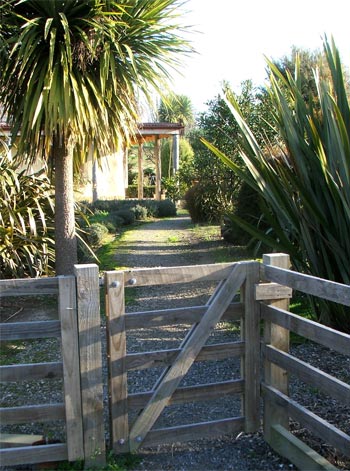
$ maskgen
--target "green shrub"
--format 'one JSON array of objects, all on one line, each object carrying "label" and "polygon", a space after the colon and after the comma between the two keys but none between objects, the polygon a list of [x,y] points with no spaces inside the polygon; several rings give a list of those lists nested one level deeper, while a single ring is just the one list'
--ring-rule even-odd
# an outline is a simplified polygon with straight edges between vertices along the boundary
[{"label": "green shrub", "polygon": [[196,184],[187,191],[185,195],[185,205],[189,212],[192,220],[194,223],[207,222],[220,222],[221,216],[221,208],[217,207],[219,201],[212,201],[210,195],[207,194],[204,187],[200,183]]},{"label": "green shrub", "polygon": [[[126,198],[138,198],[138,185],[129,185],[126,189]],[[152,198],[155,193],[155,185],[147,185],[143,187],[143,194],[144,198]]]},{"label": "green shrub", "polygon": [[158,216],[162,218],[163,217],[167,217],[176,216],[176,206],[171,200],[167,199],[166,200],[162,200],[158,202]]},{"label": "green shrub", "polygon": [[54,259],[54,242],[52,238],[54,213],[53,208],[53,189],[43,171],[30,175],[26,174],[25,170],[19,171],[15,162],[9,160],[5,153],[0,155],[0,278],[35,277],[53,273]]},{"label": "green shrub", "polygon": [[125,225],[125,221],[123,217],[116,215],[115,215],[113,219],[114,219],[114,221],[116,228],[117,228],[121,227]]},{"label": "green shrub", "polygon": [[128,209],[123,209],[115,212],[115,216],[116,216],[123,219],[124,221],[124,225],[130,225],[134,223],[135,221],[135,214],[132,210]]},{"label": "green shrub", "polygon": [[100,246],[104,239],[107,235],[109,231],[107,227],[103,224],[99,223],[93,223],[85,229],[86,233],[86,239],[89,245],[93,247],[97,247]]},{"label": "green shrub", "polygon": [[[244,181],[239,191],[238,196],[233,215],[236,216],[262,230],[263,228],[263,224],[261,216],[261,211],[259,203],[260,197],[258,193],[254,190]],[[247,245],[252,240],[252,236],[231,218],[232,213],[224,215],[222,228],[221,232],[224,239],[228,242],[238,245]]]},{"label": "green shrub", "polygon": [[148,213],[147,209],[146,207],[139,204],[138,204],[131,208],[132,213],[133,212],[134,212],[136,221],[137,220],[143,220],[147,219]]}]

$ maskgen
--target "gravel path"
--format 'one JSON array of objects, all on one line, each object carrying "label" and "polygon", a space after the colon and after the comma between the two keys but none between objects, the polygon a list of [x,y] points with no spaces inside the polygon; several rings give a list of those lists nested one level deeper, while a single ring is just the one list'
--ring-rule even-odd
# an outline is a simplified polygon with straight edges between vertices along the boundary
[{"label": "gravel path", "polygon": [[[142,471],[247,470],[292,470],[296,468],[278,455],[265,443],[260,432],[256,434],[240,434],[236,436],[226,436],[213,440],[200,440],[187,443],[177,443],[139,450],[140,463],[133,469]],[[230,250],[225,242],[219,239],[219,230],[197,233],[188,217],[180,216],[143,225],[126,233],[115,257],[116,265],[130,268],[143,267],[174,266],[213,263],[217,262],[217,255],[222,250]],[[134,288],[137,296],[127,306],[128,312],[205,304],[216,287],[209,282],[165,287]],[[210,420],[239,415],[240,405],[239,399],[227,397],[221,400],[167,407],[155,427],[168,426]],[[350,433],[350,410],[323,395],[318,391],[296,380],[292,376],[291,381],[292,397],[311,409],[320,413],[323,418],[341,427],[344,432]],[[145,328],[130,332],[127,341],[128,353],[179,347],[188,327],[180,325],[160,328]],[[336,373],[339,379],[350,382],[350,359],[311,343],[304,343],[293,348],[293,353],[330,373]],[[194,365],[181,385],[187,385],[235,379],[239,377],[239,359],[230,359],[219,362],[205,362]],[[40,400],[43,396],[53,403],[59,400],[56,393],[49,390],[45,382],[34,385],[25,385],[26,389],[19,395],[17,389],[5,388],[3,406],[13,404],[14,397],[23,404],[28,397]],[[152,389],[161,371],[154,369],[130,372],[128,381],[129,393]],[[326,447],[297,424],[291,423],[299,438],[307,439],[317,451],[321,452],[340,469],[350,469],[350,463],[345,461],[331,449]],[[207,343],[231,341],[239,338],[239,328],[220,322]],[[40,346],[34,344],[29,350],[35,358]],[[51,354],[55,350],[51,344],[46,348]],[[237,260],[237,247],[232,260]],[[27,354],[23,351],[23,358],[27,360]],[[242,252],[242,258],[246,258],[246,254]]]}]

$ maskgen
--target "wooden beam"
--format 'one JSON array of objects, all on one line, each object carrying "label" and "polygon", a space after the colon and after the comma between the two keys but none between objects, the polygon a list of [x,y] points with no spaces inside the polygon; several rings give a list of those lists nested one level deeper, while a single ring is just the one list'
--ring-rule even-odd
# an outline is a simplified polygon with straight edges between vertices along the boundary
[{"label": "wooden beam", "polygon": [[58,338],[61,336],[60,321],[56,320],[52,320],[50,321],[33,321],[29,322],[7,323],[2,323],[0,326],[0,333],[1,341],[18,340],[22,340],[44,338]]},{"label": "wooden beam", "polygon": [[[150,311],[126,313],[125,318],[125,324],[126,330],[143,328],[146,325],[150,327],[169,325],[186,324],[193,324],[199,322],[207,308],[204,306],[194,306],[190,307],[166,309]],[[234,302],[229,305],[222,318],[224,320],[231,321],[235,321],[239,320],[243,313],[243,305],[239,302]]]},{"label": "wooden beam", "polygon": [[107,343],[109,374],[109,393],[110,415],[110,431],[112,438],[113,449],[115,453],[123,453],[128,452],[128,438],[129,432],[127,396],[128,398],[127,385],[126,348],[125,317],[124,277],[121,272],[105,272],[107,335]]},{"label": "wooden beam", "polygon": [[76,278],[80,358],[81,390],[83,419],[84,449],[85,466],[96,466],[105,464],[105,441],[103,407],[103,388],[102,365],[101,336],[101,325],[100,312],[98,267],[94,263],[84,265],[75,265],[74,270]]},{"label": "wooden beam", "polygon": [[155,190],[156,200],[160,200],[161,198],[161,177],[162,179],[161,170],[161,166],[160,145],[160,140],[159,136],[155,137],[154,151],[154,155],[156,170],[156,181]]},{"label": "wooden beam", "polygon": [[48,462],[63,461],[68,459],[67,446],[66,444],[51,444],[53,445],[26,446],[22,447],[10,448],[0,450],[0,458],[1,466],[13,466],[27,464],[43,463]]},{"label": "wooden beam", "polygon": [[63,375],[64,379],[63,383],[65,402],[66,432],[66,436],[68,451],[68,461],[74,461],[80,459],[84,456],[83,433],[82,409],[81,398],[80,368],[79,349],[79,338],[77,313],[76,290],[75,277],[71,276],[59,276],[59,316],[61,323],[62,355],[63,365]]},{"label": "wooden beam", "polygon": [[[141,269],[129,270],[122,271],[125,277],[125,285],[129,287],[150,286],[168,284],[183,284],[191,282],[204,281],[220,281],[226,279],[229,275],[235,263],[221,263],[219,264],[197,265],[170,267],[145,268]],[[250,262],[238,262],[242,265],[252,263]]]},{"label": "wooden beam", "polygon": [[[244,390],[244,380],[238,379],[240,380],[234,380],[215,383],[204,384],[188,387],[178,388],[174,393],[170,400],[169,405],[186,403],[187,402],[212,400],[229,395],[242,393]],[[142,409],[152,397],[152,391],[147,392],[131,394],[128,397],[128,405],[130,409]]]},{"label": "wooden beam", "polygon": [[143,445],[146,446],[155,446],[170,443],[190,441],[202,438],[213,438],[228,434],[232,434],[240,432],[244,430],[244,418],[240,417],[233,418],[230,418],[207,422],[193,424],[174,427],[151,430],[147,435]]},{"label": "wooden beam", "polygon": [[305,383],[312,385],[321,390],[328,395],[346,405],[346,406],[350,406],[350,385],[341,381],[336,378],[309,364],[271,346],[265,346],[262,352],[265,358],[286,370],[294,374]]},{"label": "wooden beam", "polygon": [[56,294],[58,293],[58,281],[57,277],[47,277],[49,278],[29,279],[14,279],[0,280],[0,297],[33,295],[35,296],[39,295]]},{"label": "wooden beam", "polygon": [[[271,426],[276,424],[281,425],[286,429],[289,429],[289,419],[284,408],[273,405],[267,400],[264,400],[264,417],[263,421],[264,431],[264,438],[270,445],[271,441]],[[289,331],[279,325],[269,321],[265,321],[264,326],[264,344],[273,346],[285,352],[289,352]],[[264,378],[265,382],[288,396],[288,372],[264,358]],[[290,267],[290,260],[289,255],[281,254],[265,254],[263,257],[263,264],[285,269]],[[289,308],[289,298],[271,301],[271,305],[281,308],[287,311]]]},{"label": "wooden beam", "polygon": [[51,362],[49,363],[19,364],[20,365],[8,365],[0,366],[0,374],[1,382],[17,382],[31,380],[50,379],[63,378],[63,366],[62,362]]},{"label": "wooden beam", "polygon": [[268,300],[274,300],[290,298],[292,297],[293,292],[291,288],[281,285],[277,283],[260,283],[255,286],[255,298],[257,301]]},{"label": "wooden beam", "polygon": [[143,146],[142,142],[139,142],[138,147],[138,198],[139,200],[143,199],[144,195],[143,194],[144,181],[143,164]]},{"label": "wooden beam", "polygon": [[238,262],[234,267],[230,275],[223,285],[220,291],[195,329],[190,338],[154,393],[150,401],[136,421],[131,430],[130,435],[130,450],[135,451],[139,447],[149,431],[169,401],[171,396],[193,363],[196,357],[208,338],[211,332],[226,310],[237,290],[241,287],[246,275],[246,267]]},{"label": "wooden beam", "polygon": [[35,405],[0,408],[0,424],[5,425],[24,424],[30,422],[45,422],[53,420],[65,420],[65,406],[62,402],[58,404],[49,404]]},{"label": "wooden beam", "polygon": [[244,315],[241,321],[241,338],[245,345],[245,353],[241,358],[241,375],[244,379],[245,383],[245,387],[242,406],[242,414],[245,418],[245,433],[251,433],[259,430],[260,426],[260,305],[255,299],[255,286],[259,280],[259,262],[251,262],[247,267],[247,273],[246,278],[241,290],[241,301],[244,307]]},{"label": "wooden beam", "polygon": [[280,425],[274,425],[272,428],[272,448],[280,455],[286,458],[297,467],[300,471],[335,471],[338,469],[330,463],[324,458]]},{"label": "wooden beam", "polygon": [[263,396],[269,400],[269,402],[275,406],[283,407],[287,414],[296,421],[308,429],[313,433],[321,438],[324,442],[328,443],[338,450],[346,456],[350,456],[350,436],[346,434],[333,425],[318,416],[314,413],[310,411],[276,389],[268,385],[262,384],[262,388]]},{"label": "wooden beam", "polygon": [[263,304],[261,306],[261,315],[263,319],[272,322],[300,335],[345,355],[350,355],[350,335],[340,332],[329,327],[320,324],[314,321],[310,320],[276,307]]},{"label": "wooden beam", "polygon": [[268,264],[265,264],[264,269],[265,276],[268,280],[276,282],[307,294],[310,294],[321,298],[348,306],[350,306],[350,285],[347,285],[323,279],[313,276],[299,273],[286,269],[277,268]]}]

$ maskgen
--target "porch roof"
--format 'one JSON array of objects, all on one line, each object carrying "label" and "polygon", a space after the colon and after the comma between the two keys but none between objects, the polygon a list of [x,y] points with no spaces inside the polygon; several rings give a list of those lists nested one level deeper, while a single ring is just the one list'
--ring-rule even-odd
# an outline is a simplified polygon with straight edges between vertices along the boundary
[{"label": "porch roof", "polygon": [[138,123],[138,130],[135,136],[132,140],[132,144],[136,144],[140,142],[152,141],[156,138],[167,138],[176,135],[182,134],[184,130],[184,125],[177,123],[160,122],[156,123]]}]

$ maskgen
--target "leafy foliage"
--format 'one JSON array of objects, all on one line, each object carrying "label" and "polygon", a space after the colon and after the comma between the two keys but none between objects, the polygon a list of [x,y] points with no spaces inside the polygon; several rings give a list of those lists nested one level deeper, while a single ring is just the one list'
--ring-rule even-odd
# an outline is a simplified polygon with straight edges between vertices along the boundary
[{"label": "leafy foliage", "polygon": [[[201,198],[202,214],[214,221],[220,221],[225,214],[234,210],[234,206],[241,186],[241,179],[235,172],[230,170],[220,159],[215,157],[202,143],[203,138],[215,145],[238,165],[242,165],[237,139],[239,128],[229,109],[228,103],[219,95],[208,103],[208,110],[200,115],[198,119],[198,129],[193,131],[189,137],[195,156],[193,161],[194,175],[193,179],[199,183],[203,194]],[[266,91],[254,88],[250,80],[242,82],[240,94],[235,97],[241,107],[242,112],[249,123],[258,134],[260,142],[265,135],[272,139],[275,132],[267,123],[267,117],[269,113],[269,98]],[[198,189],[194,192],[198,194]]]},{"label": "leafy foliage", "polygon": [[[297,59],[295,78],[288,71],[285,76],[272,62],[268,62],[271,71],[269,92],[273,110],[273,122],[282,137],[278,154],[266,142],[265,148],[260,144],[245,120],[236,99],[228,88],[226,92],[227,103],[240,129],[241,156],[246,166],[246,171],[214,146],[206,142],[207,146],[240,177],[262,196],[264,215],[271,228],[270,234],[263,233],[239,218],[234,218],[241,226],[273,248],[290,253],[295,269],[344,284],[350,284],[350,270],[348,261],[350,257],[350,110],[338,49],[325,38],[324,48],[331,73],[331,80],[321,79],[316,73],[315,78],[318,100],[317,104],[312,100],[305,101],[299,71],[299,64]],[[320,303],[314,305],[319,319],[341,330],[350,331],[350,309],[337,305]]]},{"label": "leafy foliage", "polygon": [[19,171],[16,163],[12,162],[5,154],[0,155],[0,278],[24,277],[28,276],[35,277],[52,273],[54,258],[54,243],[52,239],[53,212],[52,187],[47,178],[43,175],[43,171],[28,176],[25,170]]}]

